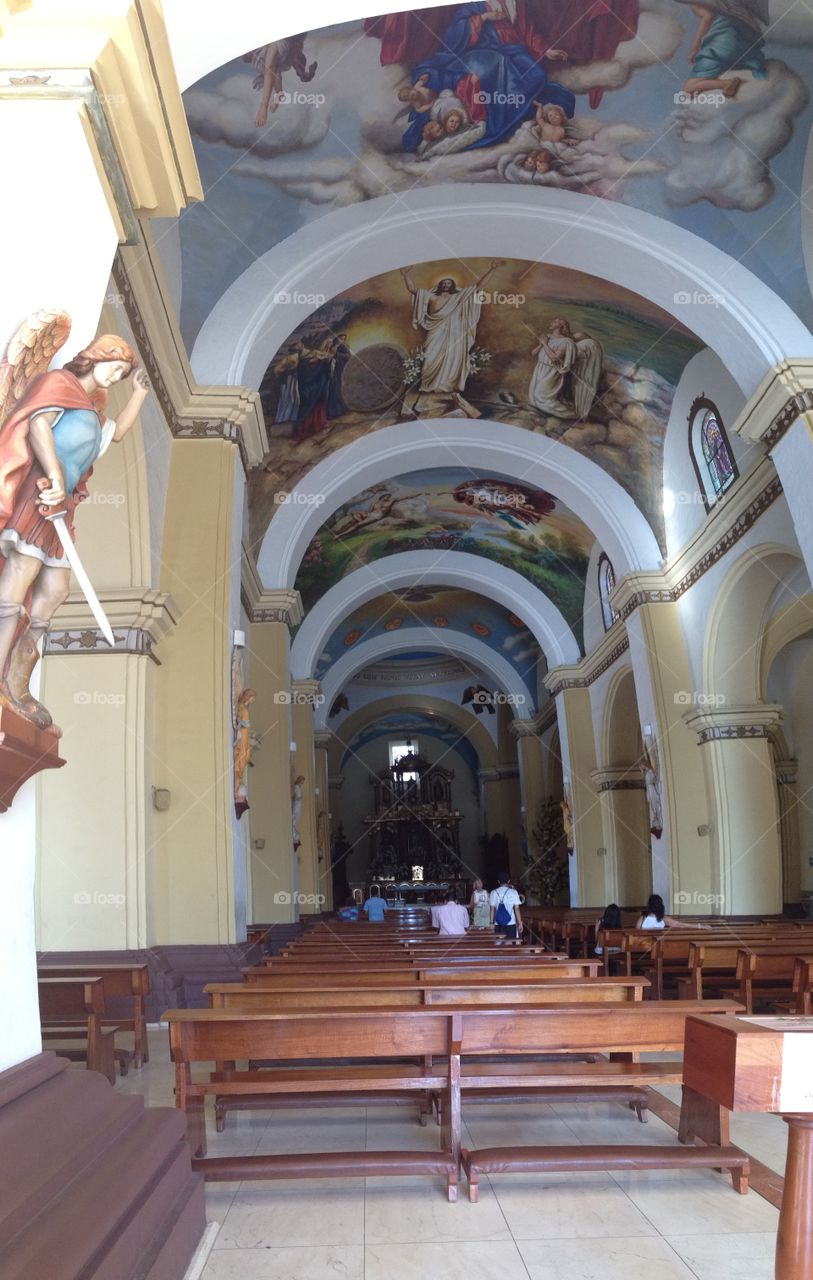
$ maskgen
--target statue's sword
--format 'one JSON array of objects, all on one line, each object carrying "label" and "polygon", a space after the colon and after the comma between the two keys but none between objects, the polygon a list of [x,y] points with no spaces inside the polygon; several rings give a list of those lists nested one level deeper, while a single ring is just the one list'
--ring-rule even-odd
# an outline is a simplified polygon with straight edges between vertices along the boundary
[{"label": "statue's sword", "polygon": [[52,522],[63,549],[67,560],[74,574],[97,623],[108,644],[114,648],[115,640],[111,626],[79,556],[66,524],[64,511],[47,515],[46,519]]}]

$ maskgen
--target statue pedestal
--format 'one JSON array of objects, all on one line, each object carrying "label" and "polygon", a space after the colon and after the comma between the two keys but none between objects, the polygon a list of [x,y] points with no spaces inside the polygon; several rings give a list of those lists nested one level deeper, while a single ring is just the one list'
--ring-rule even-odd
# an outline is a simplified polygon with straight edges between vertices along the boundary
[{"label": "statue pedestal", "polygon": [[9,809],[18,790],[27,780],[43,770],[63,767],[66,761],[59,756],[59,740],[53,733],[38,728],[12,708],[0,705],[0,813],[5,812]]}]

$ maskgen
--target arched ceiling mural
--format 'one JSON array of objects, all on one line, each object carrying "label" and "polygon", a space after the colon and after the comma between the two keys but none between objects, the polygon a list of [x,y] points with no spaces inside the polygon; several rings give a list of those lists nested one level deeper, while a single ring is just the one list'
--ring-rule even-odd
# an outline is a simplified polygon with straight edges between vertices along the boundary
[{"label": "arched ceiling mural", "polygon": [[392,554],[425,550],[439,553],[439,562],[458,551],[476,554],[518,572],[552,600],[580,640],[587,566],[594,538],[590,530],[563,504],[546,493],[497,476],[477,475],[462,467],[411,472],[367,490],[333,514],[310,544],[295,583],[308,610],[336,583],[359,568]]},{"label": "arched ceiling mural", "polygon": [[520,618],[484,596],[458,588],[428,587],[414,587],[394,592],[385,592],[357,609],[333,632],[319,658],[314,674],[315,679],[323,680],[333,665],[346,653],[366,641],[386,635],[392,638],[392,654],[398,654],[398,639],[406,632],[419,629],[450,633],[449,652],[454,653],[453,633],[459,633],[477,638],[509,663],[529,691],[528,702],[533,704],[536,686],[536,668],[541,656],[539,644]]},{"label": "arched ceiling mural", "polygon": [[499,4],[467,3],[347,23],[259,47],[213,71],[184,93],[185,102],[207,199],[182,217],[183,329],[190,350],[202,323],[222,293],[251,262],[308,221],[331,209],[421,187],[452,183],[497,183],[534,188],[543,202],[547,189],[564,189],[585,196],[585,210],[598,198],[623,224],[623,203],[631,204],[701,236],[747,266],[810,322],[813,306],[803,271],[800,197],[811,116],[810,94],[813,12],[792,0],[708,0],[698,7],[687,0],[610,0],[599,7],[588,0],[500,0]]},{"label": "arched ceiling mural", "polygon": [[632,293],[585,274],[530,262],[448,259],[387,273],[362,283],[326,303],[295,331],[271,362],[261,388],[270,450],[251,480],[252,541],[258,543],[280,499],[309,468],[339,448],[383,426],[424,418],[479,419],[510,423],[572,447],[599,464],[629,492],[658,535],[662,537],[662,445],[675,387],[688,360],[701,348],[696,338],[666,313]]}]

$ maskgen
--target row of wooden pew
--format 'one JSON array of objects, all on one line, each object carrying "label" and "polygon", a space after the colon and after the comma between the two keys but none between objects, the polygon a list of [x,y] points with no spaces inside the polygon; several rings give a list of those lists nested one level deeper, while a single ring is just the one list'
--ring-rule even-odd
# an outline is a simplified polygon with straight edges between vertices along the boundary
[{"label": "row of wooden pew", "polygon": [[[38,985],[40,1016],[43,1041],[60,1042],[60,1056],[86,1062],[87,1068],[104,1074],[111,1083],[115,1082],[117,1061],[122,1075],[126,1075],[132,1061],[137,1068],[149,1060],[145,1001],[150,992],[149,971],[146,964],[55,964],[41,963],[38,967]],[[117,1033],[132,1033],[132,1050],[116,1043]],[[111,1001],[124,1002],[127,1012],[118,1017],[111,1012]]]},{"label": "row of wooden pew", "polygon": [[[460,1140],[462,1104],[575,1100],[586,1103],[617,1101],[646,1119],[649,1087],[682,1083],[682,1064],[666,1056],[682,1050],[686,1019],[694,1014],[737,1011],[735,1000],[643,1000],[651,982],[645,975],[600,975],[598,959],[572,958],[534,946],[501,946],[490,932],[443,939],[417,921],[412,925],[320,922],[266,963],[243,971],[243,983],[209,985],[210,1010],[168,1010],[171,1055],[176,1071],[176,1103],[186,1112],[195,1165],[210,1180],[320,1176],[445,1175],[449,1198],[455,1200],[460,1169],[467,1175],[470,1198],[476,1201],[479,1176],[488,1171],[702,1167],[729,1170],[738,1191],[748,1190],[748,1157],[728,1142],[728,1113],[685,1089],[679,1143],[663,1146],[528,1146],[465,1151]],[[216,1126],[223,1129],[230,1111],[312,1105],[372,1105],[377,1101],[411,1106],[422,1124],[434,1114],[439,1126],[438,1150],[264,1154],[220,1157],[206,1155],[206,1097],[214,1097]]]}]

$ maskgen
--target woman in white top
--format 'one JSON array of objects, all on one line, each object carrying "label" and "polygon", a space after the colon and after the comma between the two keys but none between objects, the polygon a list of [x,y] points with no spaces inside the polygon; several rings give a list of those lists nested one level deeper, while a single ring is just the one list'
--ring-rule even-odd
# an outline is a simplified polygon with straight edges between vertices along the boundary
[{"label": "woman in white top", "polygon": [[639,929],[662,929],[667,926],[672,926],[681,923],[676,919],[666,916],[664,903],[661,895],[653,894],[649,897],[647,908],[642,913],[637,922],[635,927]]},{"label": "woman in white top", "polygon": [[469,904],[472,910],[472,927],[477,928],[490,928],[490,916],[489,893],[484,889],[482,880],[478,879],[474,881],[473,888]]}]

